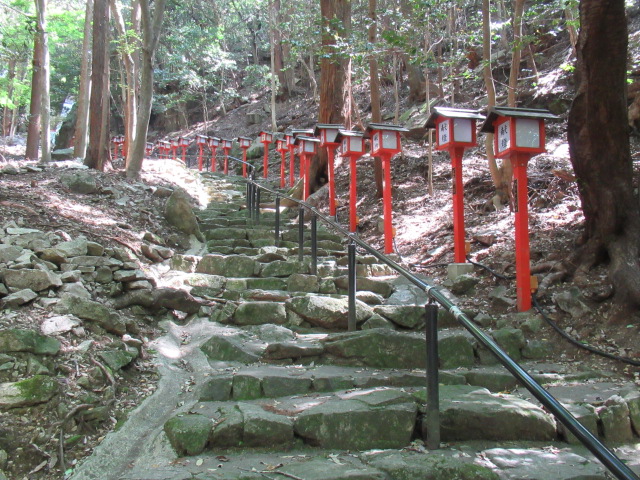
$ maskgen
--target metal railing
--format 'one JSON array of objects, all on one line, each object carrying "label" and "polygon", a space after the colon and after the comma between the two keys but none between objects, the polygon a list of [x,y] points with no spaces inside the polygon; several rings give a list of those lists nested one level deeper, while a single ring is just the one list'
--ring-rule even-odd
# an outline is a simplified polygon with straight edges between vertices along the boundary
[{"label": "metal railing", "polygon": [[435,302],[450,312],[463,327],[481,344],[493,353],[500,363],[552,414],[619,480],[640,480],[632,470],[585,427],[526,371],[515,361],[485,332],[481,329],[458,307],[454,304],[436,287],[427,283],[340,225],[332,218],[323,214],[310,204],[258,183],[255,179],[255,167],[248,162],[229,156],[229,160],[246,164],[248,168],[247,185],[247,216],[259,224],[260,220],[260,192],[263,191],[275,196],[275,241],[278,246],[280,233],[280,207],[281,199],[285,199],[299,206],[298,238],[298,254],[301,261],[304,257],[304,224],[305,210],[311,214],[311,271],[317,272],[316,228],[318,219],[348,239],[348,285],[349,309],[348,326],[349,330],[356,330],[355,304],[356,282],[356,246],[361,248],[397,272],[426,293],[430,303],[425,305],[427,317],[426,327],[427,357],[426,373],[427,377],[427,411],[426,415],[427,445],[429,449],[439,449],[440,439],[438,364],[438,341],[437,324],[438,308]]}]

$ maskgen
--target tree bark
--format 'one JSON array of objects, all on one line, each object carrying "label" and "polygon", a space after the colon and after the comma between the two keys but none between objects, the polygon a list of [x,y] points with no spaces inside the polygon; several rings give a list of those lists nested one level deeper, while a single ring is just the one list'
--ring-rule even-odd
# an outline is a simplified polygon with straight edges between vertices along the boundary
[{"label": "tree bark", "polygon": [[74,157],[84,159],[86,154],[89,106],[89,100],[91,88],[91,52],[90,48],[92,19],[93,13],[93,0],[87,0],[84,29],[79,87],[77,106],[77,116],[74,135],[75,139],[74,148]]},{"label": "tree bark", "polygon": [[628,34],[624,0],[582,0],[580,6],[581,26],[578,39],[576,71],[577,93],[569,113],[568,136],[571,159],[576,175],[585,222],[582,245],[574,259],[579,261],[574,278],[579,282],[591,267],[603,261],[609,261],[609,276],[615,291],[614,300],[619,304],[636,307],[640,305],[640,265],[638,261],[640,250],[640,211],[633,193],[633,176],[627,117],[626,79]]},{"label": "tree bark", "polygon": [[[7,66],[7,96],[10,100],[13,95],[14,86],[16,74],[16,69],[17,59],[14,57],[10,57]],[[12,109],[8,104],[3,107],[2,126],[3,136],[8,137],[10,136],[12,119]]]},{"label": "tree bark", "polygon": [[[381,112],[381,102],[380,83],[377,58],[376,54],[377,32],[377,0],[369,0],[369,17],[370,23],[368,31],[368,40],[372,50],[369,57],[370,77],[371,122],[378,123],[382,121]],[[382,198],[383,194],[383,176],[382,161],[380,157],[374,157],[374,175],[376,190],[376,198]]]},{"label": "tree bark", "polygon": [[91,80],[92,86],[90,98],[89,125],[89,142],[87,154],[84,162],[89,168],[103,170],[109,159],[109,141],[108,124],[109,102],[108,57],[109,35],[108,29],[109,25],[109,5],[108,0],[95,0],[93,13],[92,58],[92,67]]},{"label": "tree bark", "polygon": [[27,159],[34,160],[38,160],[38,154],[40,138],[42,95],[42,64],[44,59],[43,50],[42,39],[40,35],[36,33],[34,37],[34,50],[33,55],[31,93],[29,120],[27,130],[27,139],[25,155]]},{"label": "tree bark", "polygon": [[[335,124],[343,124],[345,120],[344,114],[345,64],[346,59],[337,43],[341,39],[346,42],[347,30],[351,14],[351,0],[320,0],[322,28],[322,43],[323,55],[321,61],[321,70],[319,116],[318,123]],[[312,193],[320,184],[322,178],[326,178],[327,164],[327,155],[324,149],[312,159],[310,170],[310,184]]]},{"label": "tree bark", "polygon": [[139,106],[137,130],[131,151],[131,158],[128,162],[126,173],[127,178],[135,178],[139,177],[145,152],[146,142],[153,98],[153,61],[160,36],[166,0],[157,0],[152,14],[150,10],[149,0],[140,0],[141,19],[143,38]]},{"label": "tree bark", "polygon": [[40,78],[42,95],[41,100],[41,126],[40,130],[41,134],[41,156],[40,161],[44,163],[50,162],[51,158],[50,118],[51,113],[50,98],[50,63],[46,16],[47,0],[36,0],[37,22],[37,35],[39,35],[42,46],[42,74]]}]

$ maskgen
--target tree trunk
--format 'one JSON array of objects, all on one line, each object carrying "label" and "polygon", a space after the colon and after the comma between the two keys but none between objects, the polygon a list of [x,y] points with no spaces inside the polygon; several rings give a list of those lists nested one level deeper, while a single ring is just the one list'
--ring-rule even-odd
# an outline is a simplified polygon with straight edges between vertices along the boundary
[{"label": "tree trunk", "polygon": [[[487,88],[487,107],[493,107],[496,103],[496,94],[491,65],[491,35],[490,26],[491,22],[490,11],[490,0],[483,0],[482,6],[483,26],[483,74],[486,90]],[[493,134],[487,134],[485,137],[485,145],[489,168],[494,185],[496,189],[496,197],[494,197],[494,206],[499,207],[506,202],[509,197],[509,193],[510,177],[505,183],[502,171],[497,165],[493,148]]]},{"label": "tree trunk", "polygon": [[46,16],[47,0],[36,0],[37,22],[37,34],[41,36],[42,50],[42,66],[41,87],[42,91],[41,118],[41,157],[40,162],[47,163],[51,161],[50,114],[51,116],[50,95],[50,63]]},{"label": "tree trunk", "polygon": [[153,61],[160,36],[165,6],[165,0],[156,0],[152,16],[148,0],[140,0],[141,18],[143,41],[140,88],[138,120],[136,136],[131,151],[131,158],[128,162],[126,172],[127,178],[135,178],[139,177],[145,152],[146,142],[153,98]]},{"label": "tree trunk", "polygon": [[280,28],[281,12],[281,0],[272,0],[272,12],[273,16],[271,25],[273,46],[273,55],[274,70],[278,80],[278,89],[277,96],[279,101],[286,100],[290,95],[289,86],[284,68],[284,54],[282,42],[283,36]]},{"label": "tree trunk", "polygon": [[577,179],[581,202],[585,218],[584,243],[577,256],[580,262],[576,272],[576,280],[580,280],[590,267],[604,260],[609,260],[609,277],[614,287],[616,301],[621,304],[636,307],[640,305],[640,266],[638,259],[640,248],[640,211],[633,193],[633,175],[627,119],[626,79],[628,34],[624,0],[582,0],[580,6],[581,26],[578,39],[576,68],[577,92],[569,114],[568,135],[571,159]]},{"label": "tree trunk", "polygon": [[[8,61],[7,70],[7,96],[10,101],[12,99],[16,74],[16,69],[17,59],[14,57],[10,57]],[[3,107],[2,124],[2,128],[3,136],[10,137],[12,114],[13,107],[12,109],[8,104]]]},{"label": "tree trunk", "polygon": [[[368,42],[372,45],[373,51],[369,57],[370,77],[371,122],[378,123],[382,122],[381,111],[381,102],[380,83],[378,67],[378,63],[375,50],[377,41],[377,0],[369,0],[369,15],[370,23],[368,31]],[[380,157],[374,157],[374,175],[376,190],[376,198],[382,198],[383,194],[383,176],[382,161]]]},{"label": "tree trunk", "polygon": [[[323,31],[322,40],[323,55],[321,59],[321,70],[319,116],[318,123],[335,124],[344,124],[344,112],[345,60],[344,55],[337,43],[342,41],[346,41],[347,31],[351,13],[351,0],[320,0],[321,14]],[[327,155],[324,149],[312,159],[310,170],[310,186],[312,193],[320,184],[322,178],[326,178],[327,162]]]},{"label": "tree trunk", "polygon": [[42,96],[42,66],[44,59],[44,54],[41,36],[37,32],[34,38],[34,45],[30,107],[29,120],[27,130],[27,139],[25,155],[27,159],[34,160],[38,160],[38,153],[40,137]]},{"label": "tree trunk", "polygon": [[103,170],[109,158],[108,154],[109,150],[108,118],[109,106],[109,85],[108,74],[109,58],[108,54],[109,42],[109,0],[94,0],[93,20],[91,81],[92,85],[90,100],[89,123],[89,142],[87,154],[84,162],[89,168]]},{"label": "tree trunk", "polygon": [[517,87],[519,75],[520,65],[522,54],[522,22],[524,6],[524,0],[515,0],[514,3],[513,28],[513,45],[512,58],[508,89],[508,107],[516,107],[517,99]]},{"label": "tree trunk", "polygon": [[280,81],[282,66],[282,58],[281,54],[275,54],[279,47],[276,43],[277,17],[279,9],[279,0],[271,0],[269,8],[270,42],[270,77],[271,93],[270,98],[271,120],[271,128],[273,132],[277,132],[277,126],[276,103],[279,88],[277,83],[283,84]]},{"label": "tree trunk", "polygon": [[84,159],[86,154],[89,106],[89,99],[91,88],[91,72],[90,68],[91,56],[90,48],[91,36],[91,30],[93,11],[93,0],[87,0],[84,29],[79,87],[77,106],[77,116],[74,135],[75,139],[74,148],[74,157]]}]

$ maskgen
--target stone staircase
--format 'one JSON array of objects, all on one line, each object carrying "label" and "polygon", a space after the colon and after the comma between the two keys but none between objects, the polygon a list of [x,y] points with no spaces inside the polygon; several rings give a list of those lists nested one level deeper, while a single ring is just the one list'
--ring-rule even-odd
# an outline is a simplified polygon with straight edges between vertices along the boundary
[{"label": "stone staircase", "polygon": [[[346,249],[340,237],[322,228],[318,229],[318,275],[311,275],[307,230],[304,261],[298,260],[298,229],[291,214],[283,213],[280,241],[276,247],[273,211],[263,211],[257,224],[244,209],[244,183],[241,178],[207,174],[202,176],[210,190],[211,204],[198,214],[208,254],[174,256],[163,280],[209,302],[187,325],[166,324],[167,334],[156,344],[172,388],[161,388],[140,409],[157,413],[143,432],[126,425],[74,473],[73,479],[104,478],[105,458],[120,448],[121,468],[109,467],[112,477],[134,480],[233,479],[288,478],[310,480],[367,479],[606,479],[604,468],[537,404],[471,335],[461,329],[447,312],[439,311],[440,401],[443,449],[426,451],[425,401],[425,294],[369,255],[358,256],[357,331],[347,332],[347,284]],[[581,422],[605,441],[621,443],[619,452],[638,472],[640,461],[636,446],[640,429],[640,393],[637,387],[576,366],[545,363],[544,353],[527,342],[525,329],[498,328],[494,338],[541,383],[562,388],[562,400]],[[583,395],[585,387],[594,389],[590,398]],[[145,446],[138,445],[144,433]]]}]

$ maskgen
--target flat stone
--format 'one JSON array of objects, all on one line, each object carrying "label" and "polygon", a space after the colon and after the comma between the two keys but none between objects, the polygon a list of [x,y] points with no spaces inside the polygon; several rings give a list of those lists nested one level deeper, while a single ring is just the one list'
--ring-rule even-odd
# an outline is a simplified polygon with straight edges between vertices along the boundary
[{"label": "flat stone", "polygon": [[244,346],[243,338],[238,335],[233,336],[213,336],[199,348],[206,354],[209,359],[219,361],[227,361],[245,363],[245,364],[257,362],[260,357],[248,348]]},{"label": "flat stone", "polygon": [[507,354],[515,360],[519,360],[522,356],[521,351],[526,345],[526,340],[522,331],[522,330],[515,328],[503,328],[492,332],[492,336],[498,345],[504,349]]},{"label": "flat stone", "polygon": [[82,237],[75,238],[77,239],[58,243],[55,247],[56,250],[60,251],[67,257],[85,256],[88,252],[88,241]]},{"label": "flat stone", "polygon": [[296,273],[305,273],[308,271],[308,267],[304,264],[297,261],[281,261],[277,260],[263,266],[261,272],[261,277],[288,277]]},{"label": "flat stone", "polygon": [[22,249],[20,249],[12,245],[0,244],[0,263],[9,263],[14,261],[20,257],[22,253]]},{"label": "flat stone", "polygon": [[247,447],[268,447],[288,445],[293,443],[293,422],[289,417],[264,410],[260,406],[246,403],[239,403],[238,407],[243,417],[243,445]]},{"label": "flat stone", "polygon": [[265,324],[263,325],[259,325],[252,327],[249,331],[263,342],[271,343],[272,342],[284,342],[293,340],[295,336],[292,330],[289,329],[280,325]]},{"label": "flat stone", "polygon": [[73,171],[65,172],[60,175],[60,182],[69,190],[74,193],[85,194],[89,194],[96,193],[99,189],[96,179],[93,173],[83,170],[75,170]]},{"label": "flat stone", "polygon": [[622,397],[618,395],[614,395],[606,400],[603,406],[597,409],[598,414],[600,418],[605,438],[610,442],[616,442],[620,443],[629,442],[633,439],[633,434],[631,426],[630,414],[628,405]]},{"label": "flat stone", "polygon": [[[361,277],[356,277],[356,286],[357,290],[362,290],[374,292],[386,298],[390,296],[393,292],[393,286],[386,281],[375,278]],[[348,277],[346,276],[341,276],[334,279],[335,284],[338,289],[347,290],[348,288]]]},{"label": "flat stone", "polygon": [[194,272],[199,261],[200,257],[195,256],[191,255],[184,255],[176,254],[171,259],[171,268],[174,270],[186,272]]},{"label": "flat stone", "polygon": [[418,306],[390,305],[384,305],[380,306],[374,307],[373,311],[376,313],[389,320],[400,327],[410,329],[420,329],[424,327],[426,320],[426,312],[424,307]]},{"label": "flat stone", "polygon": [[309,377],[294,376],[288,375],[284,371],[284,374],[267,374],[263,376],[261,383],[264,396],[268,398],[276,398],[293,395],[305,394],[311,389],[312,381]]},{"label": "flat stone", "polygon": [[[595,408],[589,404],[574,404],[571,403],[563,405],[576,419],[581,424],[591,433],[597,438],[599,436],[598,429],[598,415]],[[574,444],[582,444],[561,422],[558,422],[558,431],[563,438],[569,443]]]},{"label": "flat stone", "polygon": [[210,418],[198,414],[192,414],[173,417],[166,422],[164,426],[164,431],[172,446],[178,455],[197,455],[203,452],[208,442],[213,424]]},{"label": "flat stone", "polygon": [[171,195],[165,204],[164,215],[165,219],[179,230],[189,235],[193,234],[199,241],[204,241],[205,239],[200,230],[198,221],[189,202],[189,199],[186,193],[180,190],[175,190]]},{"label": "flat stone", "polygon": [[39,355],[56,355],[60,349],[60,342],[53,338],[41,334],[33,330],[21,329],[6,329],[0,331],[0,352],[4,353],[9,352],[27,352]]},{"label": "flat stone", "polygon": [[[321,297],[313,295],[291,299],[286,302],[287,309],[291,310],[312,324],[323,328],[334,329],[346,329],[348,322],[348,298],[343,298]],[[356,301],[356,323],[362,323],[373,314],[372,309],[362,302]]]},{"label": "flat stone", "polygon": [[221,375],[213,377],[207,379],[201,389],[199,400],[202,401],[226,401],[230,399],[233,382],[233,376],[229,375]]},{"label": "flat stone", "polygon": [[253,301],[240,304],[236,309],[233,320],[236,325],[244,325],[275,324],[285,324],[287,319],[285,307],[283,303]]},{"label": "flat stone", "polygon": [[314,275],[310,275],[298,273],[293,273],[288,277],[287,282],[287,290],[294,292],[307,292],[314,293],[319,291],[319,277]]},{"label": "flat stone", "polygon": [[4,409],[29,406],[40,404],[49,401],[59,390],[59,385],[52,377],[45,375],[35,375],[35,376],[16,382],[0,383],[0,408]]},{"label": "flat stone", "polygon": [[490,440],[529,440],[549,441],[556,438],[556,427],[555,420],[548,414],[534,404],[511,395],[496,395],[483,388],[458,385],[460,386],[440,386],[440,407],[441,433],[443,441]]},{"label": "flat stone", "polygon": [[29,289],[38,292],[53,287],[60,287],[62,282],[59,276],[51,272],[37,269],[24,269],[14,270],[6,269],[2,271],[2,276],[7,287],[21,289]]},{"label": "flat stone", "polygon": [[426,364],[426,353],[425,340],[422,335],[403,333],[386,329],[372,329],[362,331],[334,334],[323,340],[326,352],[339,358],[347,360],[356,365],[365,365],[378,368],[424,368]]},{"label": "flat stone", "polygon": [[30,289],[23,289],[8,295],[0,300],[0,303],[7,307],[14,307],[23,305],[32,301],[38,297],[37,293]]},{"label": "flat stone", "polygon": [[472,367],[475,363],[475,356],[474,347],[475,341],[469,333],[460,331],[444,331],[439,335],[438,342],[438,353],[440,364],[440,368],[445,369],[452,369],[460,367]]},{"label": "flat stone", "polygon": [[365,450],[375,448],[403,448],[409,444],[414,429],[417,412],[417,407],[415,403],[409,403],[389,405],[384,408],[376,408],[358,400],[342,400],[338,401],[329,401],[312,407],[300,413],[296,418],[294,426],[296,434],[301,437],[306,443],[323,448],[359,450]]},{"label": "flat stone", "polygon": [[122,319],[116,314],[111,312],[109,308],[102,304],[97,302],[69,294],[63,294],[60,301],[54,309],[56,313],[73,315],[82,319],[94,322],[109,332],[118,335],[123,335],[126,331],[126,326]]},{"label": "flat stone", "polygon": [[345,458],[339,458],[336,462],[323,458],[316,458],[297,462],[293,462],[278,469],[280,471],[298,478],[303,478],[306,480],[387,480],[388,477],[382,472],[371,467],[359,464],[355,466]]},{"label": "flat stone", "polygon": [[307,342],[279,342],[275,343],[270,343],[267,347],[262,358],[271,360],[294,359],[298,359],[308,357],[321,356],[324,352],[324,347],[318,344]]},{"label": "flat stone", "polygon": [[54,336],[69,332],[75,328],[81,325],[81,323],[78,319],[68,315],[63,315],[61,316],[56,316],[44,319],[40,325],[40,329],[43,334]]},{"label": "flat stone", "polygon": [[106,365],[110,367],[112,371],[117,371],[130,364],[138,355],[135,348],[130,348],[126,349],[114,349],[104,350],[98,353],[98,355]]}]

